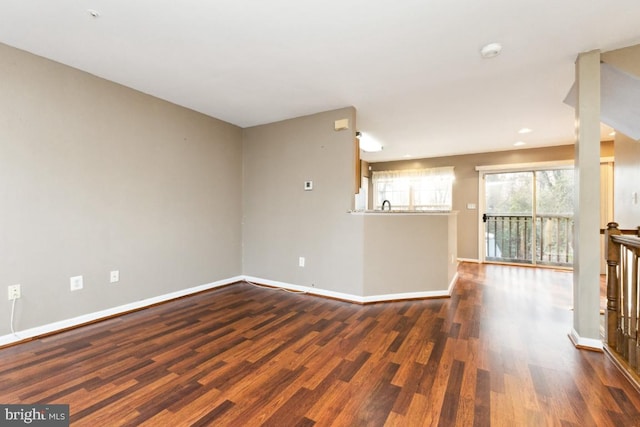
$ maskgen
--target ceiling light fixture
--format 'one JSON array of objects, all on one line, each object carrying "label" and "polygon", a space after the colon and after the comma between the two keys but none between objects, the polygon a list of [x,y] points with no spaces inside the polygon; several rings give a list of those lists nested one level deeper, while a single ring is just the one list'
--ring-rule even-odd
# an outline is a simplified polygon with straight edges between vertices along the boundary
[{"label": "ceiling light fixture", "polygon": [[482,57],[482,58],[487,59],[493,58],[497,56],[501,53],[503,46],[499,43],[490,43],[481,48],[480,53]]},{"label": "ceiling light fixture", "polygon": [[101,14],[97,11],[92,9],[88,9],[87,11],[90,16],[94,18],[98,18],[100,15]]},{"label": "ceiling light fixture", "polygon": [[359,140],[360,150],[367,152],[378,152],[382,150],[383,146],[379,142],[367,135],[365,135],[361,132],[357,130],[356,136]]},{"label": "ceiling light fixture", "polygon": [[524,127],[519,130],[518,131],[519,134],[524,134],[531,133],[532,131],[532,129]]},{"label": "ceiling light fixture", "polygon": [[513,145],[517,147],[526,145],[527,144],[523,141],[518,141],[513,144]]}]

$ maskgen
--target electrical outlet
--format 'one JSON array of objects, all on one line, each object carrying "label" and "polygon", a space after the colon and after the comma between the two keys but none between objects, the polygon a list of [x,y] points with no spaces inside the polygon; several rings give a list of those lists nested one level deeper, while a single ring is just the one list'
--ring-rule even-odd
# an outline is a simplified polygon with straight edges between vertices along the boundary
[{"label": "electrical outlet", "polygon": [[119,281],[119,271],[117,270],[115,270],[110,272],[110,283],[115,283]]},{"label": "electrical outlet", "polygon": [[75,276],[70,278],[70,290],[73,291],[79,290],[83,288],[83,276]]},{"label": "electrical outlet", "polygon": [[8,286],[8,299],[11,300],[17,299],[21,298],[21,285],[19,284],[15,284],[17,285],[12,285]]},{"label": "electrical outlet", "polygon": [[299,267],[304,267],[305,265],[305,258],[303,257],[299,257]]}]

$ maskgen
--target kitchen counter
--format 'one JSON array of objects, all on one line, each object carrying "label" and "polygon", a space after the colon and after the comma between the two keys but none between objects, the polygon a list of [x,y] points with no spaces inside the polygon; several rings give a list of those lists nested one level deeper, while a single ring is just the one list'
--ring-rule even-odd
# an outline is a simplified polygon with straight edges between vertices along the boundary
[{"label": "kitchen counter", "polygon": [[383,215],[394,214],[417,215],[442,215],[457,214],[457,211],[418,211],[396,210],[367,210],[363,211],[350,211],[351,214],[370,215]]}]

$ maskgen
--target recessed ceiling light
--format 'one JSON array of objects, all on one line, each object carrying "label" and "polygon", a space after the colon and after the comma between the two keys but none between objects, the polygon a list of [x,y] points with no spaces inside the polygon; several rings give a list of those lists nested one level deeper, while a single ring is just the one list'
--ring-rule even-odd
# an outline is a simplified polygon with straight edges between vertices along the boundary
[{"label": "recessed ceiling light", "polygon": [[531,133],[532,131],[532,129],[524,127],[519,130],[518,131],[519,134],[524,134]]},{"label": "recessed ceiling light", "polygon": [[615,136],[616,134],[615,130],[614,132],[613,130],[610,134],[609,132],[609,136]]},{"label": "recessed ceiling light", "polygon": [[402,156],[405,158],[410,158],[413,156],[410,154],[406,154]]},{"label": "recessed ceiling light", "polygon": [[482,57],[483,58],[487,59],[496,57],[500,54],[503,47],[500,43],[490,43],[481,48],[480,53]]},{"label": "recessed ceiling light", "polygon": [[526,145],[527,144],[523,141],[518,141],[513,144],[513,145],[517,147]]},{"label": "recessed ceiling light", "polygon": [[98,18],[100,15],[101,14],[97,11],[92,9],[88,9],[87,12],[90,16],[94,18]]}]

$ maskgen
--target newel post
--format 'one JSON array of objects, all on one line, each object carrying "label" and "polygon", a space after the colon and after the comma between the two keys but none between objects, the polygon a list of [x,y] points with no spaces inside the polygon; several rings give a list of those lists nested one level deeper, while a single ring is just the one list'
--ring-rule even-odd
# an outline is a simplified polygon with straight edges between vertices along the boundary
[{"label": "newel post", "polygon": [[622,234],[618,227],[618,223],[614,222],[609,222],[605,231],[605,250],[607,266],[607,299],[605,336],[605,340],[610,348],[617,348],[617,343],[618,331],[622,327],[619,316],[619,286],[618,267],[620,263],[620,244],[613,242],[611,236]]}]

